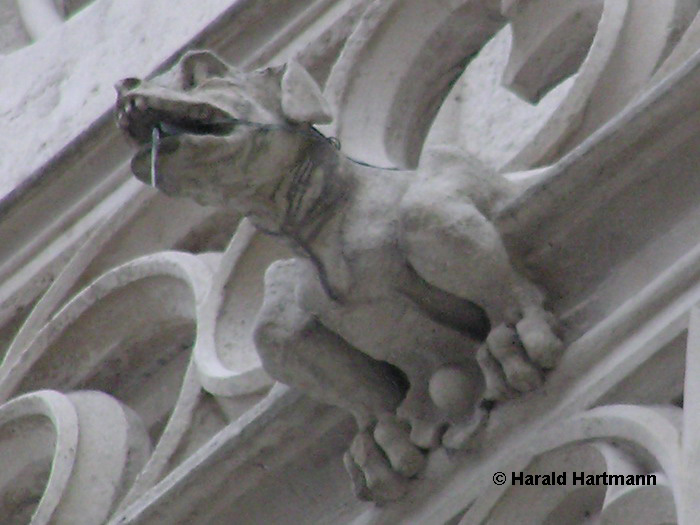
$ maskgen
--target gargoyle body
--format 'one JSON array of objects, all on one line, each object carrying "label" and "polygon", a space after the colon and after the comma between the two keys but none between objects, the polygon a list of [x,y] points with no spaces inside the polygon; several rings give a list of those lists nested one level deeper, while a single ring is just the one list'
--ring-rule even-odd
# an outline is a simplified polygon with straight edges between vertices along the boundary
[{"label": "gargoyle body", "polygon": [[536,388],[542,382],[542,370],[552,366],[561,347],[538,289],[514,269],[498,232],[490,219],[495,208],[515,191],[508,182],[472,158],[448,147],[425,154],[418,171],[385,170],[350,160],[311,125],[330,121],[328,108],[313,78],[297,63],[245,73],[228,66],[209,52],[194,52],[184,56],[175,73],[163,81],[123,80],[118,86],[117,118],[120,128],[142,147],[131,162],[135,176],[170,195],[189,197],[203,204],[236,207],[260,229],[288,244],[299,257],[272,263],[265,275],[265,298],[256,322],[255,341],[265,369],[274,378],[354,414],[359,430],[344,458],[358,495],[381,502],[401,497],[407,480],[421,472],[426,450],[441,445],[466,448],[483,422],[489,400]]}]

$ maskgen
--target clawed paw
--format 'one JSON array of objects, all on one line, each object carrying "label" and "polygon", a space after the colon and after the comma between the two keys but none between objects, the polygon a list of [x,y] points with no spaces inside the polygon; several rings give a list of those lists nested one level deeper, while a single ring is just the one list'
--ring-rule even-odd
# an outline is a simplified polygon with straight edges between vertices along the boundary
[{"label": "clawed paw", "polygon": [[350,475],[356,496],[361,499],[374,501],[379,504],[397,500],[403,496],[407,489],[409,479],[417,474],[423,469],[425,462],[425,454],[410,441],[409,426],[392,417],[386,417],[377,422],[372,432],[366,429],[359,432],[355,437],[349,449],[344,456],[345,466]]},{"label": "clawed paw", "polygon": [[545,312],[535,312],[526,316],[516,324],[516,328],[518,335],[527,354],[533,363],[544,369],[550,369],[554,367],[560,355],[563,348],[562,342],[553,332],[551,326],[551,321]]},{"label": "clawed paw", "polygon": [[485,399],[503,399],[538,388],[544,381],[543,370],[552,368],[558,359],[563,347],[562,343],[552,330],[550,315],[543,311],[537,310],[529,313],[518,322],[514,328],[504,324],[493,329],[487,338],[486,342],[479,351],[477,357],[485,377],[486,385]]}]

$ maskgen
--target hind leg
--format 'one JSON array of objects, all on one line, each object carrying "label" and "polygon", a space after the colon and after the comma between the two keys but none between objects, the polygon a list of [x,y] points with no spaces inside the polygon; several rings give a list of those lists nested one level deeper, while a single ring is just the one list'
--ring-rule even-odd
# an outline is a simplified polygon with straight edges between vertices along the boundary
[{"label": "hind leg", "polygon": [[405,492],[406,477],[414,476],[422,467],[424,459],[421,451],[409,441],[409,428],[398,422],[394,414],[404,395],[403,388],[390,367],[365,355],[323,325],[312,315],[300,308],[296,301],[295,288],[299,280],[298,260],[288,260],[275,262],[265,274],[265,298],[257,319],[254,334],[256,345],[265,369],[273,378],[297,388],[319,400],[345,409],[354,415],[358,423],[359,431],[345,457],[345,462],[358,496],[380,502],[397,499]]},{"label": "hind leg", "polygon": [[[486,342],[488,350],[501,371],[493,376],[494,366],[484,370],[491,391],[506,391],[509,387],[518,391],[532,390],[541,383],[540,369],[553,367],[562,345],[552,330],[552,316],[543,309],[543,295],[535,286],[513,268],[499,234],[493,225],[474,204],[452,187],[438,184],[416,183],[403,199],[401,212],[402,246],[410,264],[427,281],[437,287],[475,303],[485,310],[493,328]],[[504,381],[507,385],[497,386]]]},{"label": "hind leg", "polygon": [[295,298],[295,288],[298,281],[296,260],[275,262],[267,271],[265,277],[265,295],[263,304],[256,320],[254,339],[265,370],[274,378],[284,383],[298,388],[319,400],[348,410],[354,415],[360,424],[373,419],[380,413],[393,413],[403,397],[403,392],[394,380],[387,366],[370,358],[350,345],[344,340],[321,324],[314,316],[298,307]]}]

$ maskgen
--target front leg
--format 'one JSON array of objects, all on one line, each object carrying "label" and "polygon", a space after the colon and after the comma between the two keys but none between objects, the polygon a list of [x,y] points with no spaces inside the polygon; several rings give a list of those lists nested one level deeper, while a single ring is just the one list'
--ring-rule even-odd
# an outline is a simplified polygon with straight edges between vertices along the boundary
[{"label": "front leg", "polygon": [[299,389],[320,401],[337,406],[353,414],[358,424],[358,433],[344,459],[358,497],[380,502],[398,499],[405,492],[408,478],[418,473],[424,462],[423,453],[410,442],[408,427],[397,420],[394,414],[404,397],[405,388],[395,370],[385,363],[372,359],[349,344],[338,335],[327,328],[314,316],[300,308],[296,299],[295,288],[302,278],[301,261],[294,259],[273,263],[265,274],[265,295],[263,304],[257,318],[254,333],[255,342],[265,370],[275,379]]}]

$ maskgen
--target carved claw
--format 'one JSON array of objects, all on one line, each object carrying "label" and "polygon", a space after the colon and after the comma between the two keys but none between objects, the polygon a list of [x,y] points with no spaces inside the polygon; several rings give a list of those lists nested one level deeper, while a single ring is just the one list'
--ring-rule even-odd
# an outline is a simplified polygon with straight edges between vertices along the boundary
[{"label": "carved claw", "polygon": [[409,422],[410,428],[410,441],[419,448],[429,450],[439,446],[441,437],[444,430],[444,415],[441,415],[434,405],[425,402],[429,398],[428,385],[426,380],[421,381],[411,380],[411,385],[404,399],[396,411],[396,415],[400,420]]},{"label": "carved claw", "polygon": [[530,362],[522,347],[516,331],[504,324],[492,330],[487,339],[488,350],[501,365],[508,385],[519,392],[527,392],[537,388],[543,383],[543,377],[538,367]]},{"label": "carved claw", "polygon": [[374,431],[374,437],[377,443],[383,450],[388,458],[393,469],[404,477],[411,477],[419,473],[425,465],[425,456],[411,441],[409,437],[410,430],[407,424],[400,422],[392,417],[384,417],[377,424]]},{"label": "carved claw", "polygon": [[349,450],[344,457],[344,462],[353,483],[355,494],[362,499],[370,499],[380,504],[398,500],[404,495],[407,489],[408,480],[393,470],[371,434],[367,430],[363,430],[355,436]]},{"label": "carved claw", "polygon": [[349,450],[343,454],[343,461],[345,468],[349,475],[352,484],[354,495],[359,499],[365,501],[372,501],[372,495],[367,485],[366,479],[362,471],[355,462]]},{"label": "carved claw", "polygon": [[379,504],[397,500],[404,495],[408,487],[409,478],[416,476],[424,468],[426,460],[424,452],[412,442],[409,436],[411,430],[408,424],[399,420],[395,415],[384,414],[372,429],[366,428],[358,432],[344,458],[345,467],[350,475],[356,497],[365,500],[371,500]]},{"label": "carved claw", "polygon": [[487,344],[483,344],[478,350],[476,355],[477,361],[482,371],[485,383],[485,390],[483,396],[485,400],[497,401],[511,398],[516,395],[516,391],[509,387],[506,381],[502,368],[490,352]]},{"label": "carved claw", "polygon": [[540,367],[546,369],[550,369],[554,367],[563,349],[563,345],[561,341],[554,333],[551,327],[551,321],[548,320],[545,312],[529,312],[524,318],[517,323],[516,328],[519,337],[529,358]]}]

